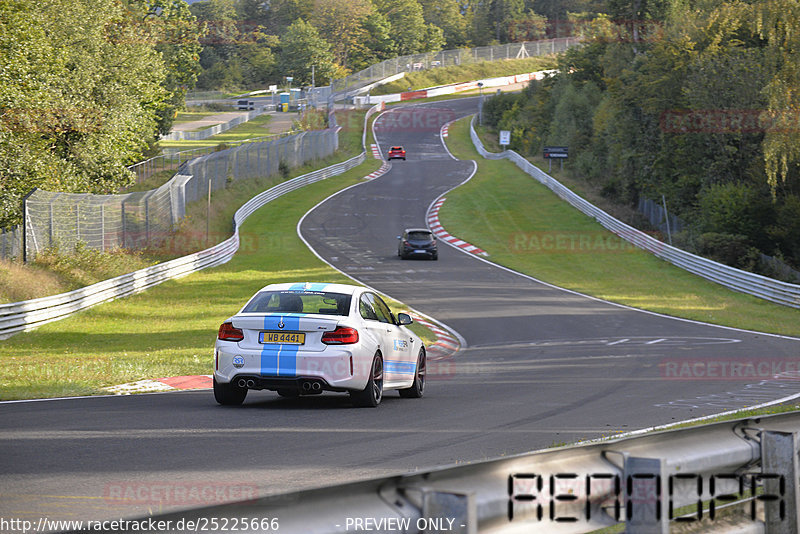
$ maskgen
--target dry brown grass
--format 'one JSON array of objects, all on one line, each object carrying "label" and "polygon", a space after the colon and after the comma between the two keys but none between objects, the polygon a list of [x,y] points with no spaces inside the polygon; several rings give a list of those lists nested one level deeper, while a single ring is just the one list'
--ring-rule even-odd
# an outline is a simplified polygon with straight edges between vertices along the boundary
[{"label": "dry brown grass", "polygon": [[5,303],[16,302],[60,293],[68,290],[66,284],[57,274],[31,266],[26,266],[19,262],[0,260],[0,302]]}]

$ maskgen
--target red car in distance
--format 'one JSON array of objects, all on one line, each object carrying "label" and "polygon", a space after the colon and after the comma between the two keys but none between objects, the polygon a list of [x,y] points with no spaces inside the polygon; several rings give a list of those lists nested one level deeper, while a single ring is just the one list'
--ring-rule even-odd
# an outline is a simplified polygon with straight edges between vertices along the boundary
[{"label": "red car in distance", "polygon": [[402,146],[392,146],[389,150],[387,160],[398,159],[406,160],[406,152]]}]

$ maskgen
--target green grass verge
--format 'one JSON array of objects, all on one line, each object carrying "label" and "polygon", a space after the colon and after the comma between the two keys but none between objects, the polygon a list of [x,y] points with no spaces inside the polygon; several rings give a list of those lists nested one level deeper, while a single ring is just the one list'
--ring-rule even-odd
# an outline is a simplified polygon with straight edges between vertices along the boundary
[{"label": "green grass verge", "polygon": [[469,118],[452,125],[447,142],[452,154],[461,159],[475,159],[478,164],[478,172],[470,182],[448,194],[440,214],[443,226],[451,233],[487,251],[492,261],[553,284],[621,304],[674,316],[739,328],[796,336],[800,336],[800,310],[783,306],[730,290],[694,275],[633,247],[569,205],[507,160],[486,160],[478,155],[469,137]]},{"label": "green grass verge", "polygon": [[[211,373],[213,345],[217,328],[223,320],[236,312],[255,291],[267,284],[292,281],[353,282],[346,277],[320,261],[296,235],[296,224],[302,214],[329,195],[354,183],[379,167],[380,161],[368,159],[365,163],[346,173],[284,195],[252,215],[241,227],[241,249],[229,263],[156,286],[140,294],[104,304],[4,341],[0,346],[0,400],[56,397],[99,394],[105,386],[150,378]],[[242,203],[270,185],[271,181],[248,181],[218,194],[211,222],[212,242],[216,243],[230,235],[232,214]],[[182,231],[185,237],[201,233],[193,247],[205,245],[205,221],[196,216],[205,209],[197,203],[190,207],[190,217]],[[436,338],[427,328],[414,324],[411,328],[428,344]],[[403,309],[402,304],[391,301],[393,310]],[[300,174],[310,169],[302,168],[294,174]]]},{"label": "green grass verge", "polygon": [[391,94],[406,91],[410,88],[414,90],[455,83],[462,83],[492,77],[506,76],[555,68],[556,64],[556,55],[549,55],[519,59],[514,59],[502,61],[488,61],[476,63],[470,63],[454,66],[435,68],[407,73],[403,78],[375,88],[369,92],[373,95]]}]

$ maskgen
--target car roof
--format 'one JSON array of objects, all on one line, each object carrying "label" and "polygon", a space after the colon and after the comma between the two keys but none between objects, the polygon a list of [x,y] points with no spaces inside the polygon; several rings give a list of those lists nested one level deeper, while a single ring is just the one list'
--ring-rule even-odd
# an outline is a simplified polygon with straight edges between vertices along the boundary
[{"label": "car roof", "polygon": [[406,233],[413,232],[421,232],[432,233],[432,231],[426,228],[407,228],[403,231]]},{"label": "car roof", "polygon": [[263,287],[260,291],[301,291],[326,292],[352,295],[367,289],[363,287],[354,285],[318,282],[297,282],[295,283],[289,283],[271,284]]}]

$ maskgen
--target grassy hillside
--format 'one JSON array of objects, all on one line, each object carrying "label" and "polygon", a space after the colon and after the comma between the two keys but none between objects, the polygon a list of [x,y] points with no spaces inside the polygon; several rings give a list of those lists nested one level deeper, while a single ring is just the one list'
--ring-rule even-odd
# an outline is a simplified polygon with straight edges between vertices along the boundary
[{"label": "grassy hillside", "polygon": [[442,85],[467,82],[487,78],[505,76],[555,68],[556,64],[555,56],[540,56],[523,59],[516,59],[503,61],[485,62],[454,66],[435,68],[408,73],[401,79],[373,89],[369,94],[376,95],[389,94],[407,91],[409,87],[413,90]]}]

